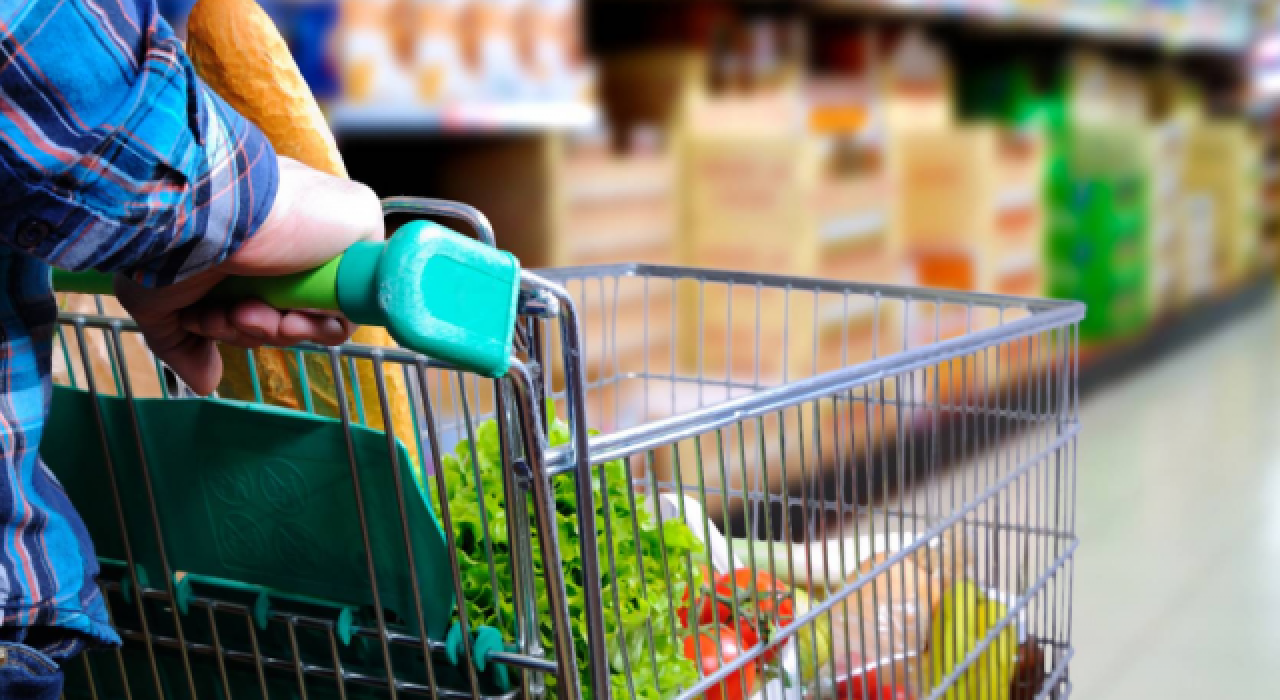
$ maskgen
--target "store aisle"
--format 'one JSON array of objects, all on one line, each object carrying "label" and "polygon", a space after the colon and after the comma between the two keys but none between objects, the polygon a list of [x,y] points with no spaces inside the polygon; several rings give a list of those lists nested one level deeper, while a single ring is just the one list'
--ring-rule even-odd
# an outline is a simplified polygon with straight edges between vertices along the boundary
[{"label": "store aisle", "polygon": [[1276,697],[1280,689],[1274,661],[1280,657],[1280,303],[1274,302],[1199,343],[1113,387],[1094,394],[1082,405],[1083,434],[1080,453],[1077,531],[1083,542],[1077,554],[1074,625],[1077,654],[1073,669],[1075,696],[1085,700],[1244,698]]}]

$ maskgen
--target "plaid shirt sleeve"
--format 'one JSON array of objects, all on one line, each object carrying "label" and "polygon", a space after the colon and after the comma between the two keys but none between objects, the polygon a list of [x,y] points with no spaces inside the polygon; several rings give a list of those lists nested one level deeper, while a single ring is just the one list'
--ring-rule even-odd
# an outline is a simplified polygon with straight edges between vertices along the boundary
[{"label": "plaid shirt sleeve", "polygon": [[[48,653],[60,659],[86,643],[118,644],[97,581],[99,570],[94,548],[81,518],[38,455],[51,396],[51,363],[56,312],[48,266],[123,272],[146,284],[165,285],[224,260],[260,227],[275,197],[278,173],[274,153],[262,134],[202,85],[169,26],[159,17],[153,0],[0,0],[0,640],[21,641],[30,627],[68,631]],[[89,438],[53,435],[58,440]]]},{"label": "plaid shirt sleeve", "polygon": [[166,285],[223,261],[249,238],[265,220],[275,196],[278,172],[273,149],[257,128],[233,111],[197,77],[177,37],[155,9],[154,0],[36,0],[27,3],[0,3],[0,176],[6,185],[0,193],[0,242],[60,268],[125,272],[143,284]]}]

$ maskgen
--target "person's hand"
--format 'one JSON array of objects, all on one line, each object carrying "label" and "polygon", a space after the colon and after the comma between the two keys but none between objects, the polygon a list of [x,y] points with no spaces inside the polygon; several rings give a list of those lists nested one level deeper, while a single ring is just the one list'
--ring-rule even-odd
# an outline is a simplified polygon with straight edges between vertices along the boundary
[{"label": "person's hand", "polygon": [[264,345],[287,346],[303,342],[337,345],[346,340],[354,330],[349,321],[334,314],[300,311],[281,312],[256,299],[221,305],[202,300],[209,291],[227,276],[275,276],[314,268],[342,253],[355,242],[385,238],[379,200],[367,186],[317,171],[281,156],[278,194],[264,225],[244,246],[221,265],[167,287],[149,289],[117,275],[115,286],[117,298],[137,323],[153,353],[163,361],[197,393],[208,396],[221,379],[222,365],[214,340],[252,349]]}]

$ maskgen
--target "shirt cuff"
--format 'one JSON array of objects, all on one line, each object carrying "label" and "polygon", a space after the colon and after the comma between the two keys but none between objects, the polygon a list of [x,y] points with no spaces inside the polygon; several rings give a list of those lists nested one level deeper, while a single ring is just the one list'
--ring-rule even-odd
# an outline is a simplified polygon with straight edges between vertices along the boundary
[{"label": "shirt cuff", "polygon": [[[145,286],[167,286],[225,261],[260,229],[270,212],[278,190],[279,168],[274,149],[258,128],[234,111],[190,72],[187,122],[179,126],[165,122],[160,128],[179,131],[166,158],[134,156],[148,153],[145,142],[122,133],[112,134],[103,149],[126,155],[107,166],[134,176],[129,180],[101,177],[98,170],[68,178],[69,186],[60,186],[56,179],[30,183],[25,187],[1,193],[0,210],[0,241],[61,268],[71,270],[93,269],[122,273]],[[0,176],[13,168],[0,160]],[[153,124],[143,123],[138,129],[157,131]],[[170,104],[176,101],[172,94],[158,97]]]},{"label": "shirt cuff", "polygon": [[164,254],[145,261],[126,272],[136,282],[150,286],[171,284],[221,263],[242,247],[262,226],[270,212],[278,190],[279,168],[274,149],[258,128],[236,112],[200,80],[195,83],[200,140],[191,142],[194,148],[203,147],[203,159],[207,165],[199,177],[190,182],[190,206],[180,210],[170,244]]}]

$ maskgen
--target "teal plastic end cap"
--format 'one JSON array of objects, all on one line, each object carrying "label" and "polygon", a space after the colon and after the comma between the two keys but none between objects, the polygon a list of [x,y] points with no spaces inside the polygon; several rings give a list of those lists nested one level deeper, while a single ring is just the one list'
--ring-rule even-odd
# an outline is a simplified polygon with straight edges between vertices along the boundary
[{"label": "teal plastic end cap", "polygon": [[269,622],[270,618],[271,605],[269,595],[263,590],[256,598],[253,607],[253,618],[259,630],[265,631]]},{"label": "teal plastic end cap", "polygon": [[[134,577],[125,576],[121,582],[121,598],[128,604],[132,604],[133,600],[132,589],[133,589],[132,582]],[[138,582],[139,587],[144,588],[148,588],[150,584],[146,571],[141,565],[135,565],[134,570],[134,574]]]},{"label": "teal plastic end cap", "polygon": [[189,603],[193,594],[191,582],[189,577],[179,573],[174,573],[174,595],[177,608],[182,615],[187,615],[189,610]]},{"label": "teal plastic end cap", "polygon": [[430,221],[416,221],[402,226],[390,239],[379,263],[377,278],[377,302],[384,315],[389,333],[403,346],[470,371],[492,378],[504,376],[508,370],[517,318],[517,304],[520,281],[520,264],[513,255],[483,244]]},{"label": "teal plastic end cap", "polygon": [[473,648],[474,664],[478,672],[485,673],[487,667],[489,671],[489,676],[499,690],[505,692],[510,691],[511,685],[507,669],[502,663],[490,662],[489,655],[495,652],[505,652],[507,647],[502,634],[498,629],[488,626],[480,626],[477,631]]},{"label": "teal plastic end cap", "polygon": [[459,660],[459,648],[463,642],[462,630],[460,624],[455,621],[450,627],[446,636],[445,643],[445,651],[446,657],[449,663],[456,666]]},{"label": "teal plastic end cap", "polygon": [[351,608],[343,608],[339,614],[336,624],[336,633],[343,646],[349,646],[352,638],[353,620],[353,614]]}]

